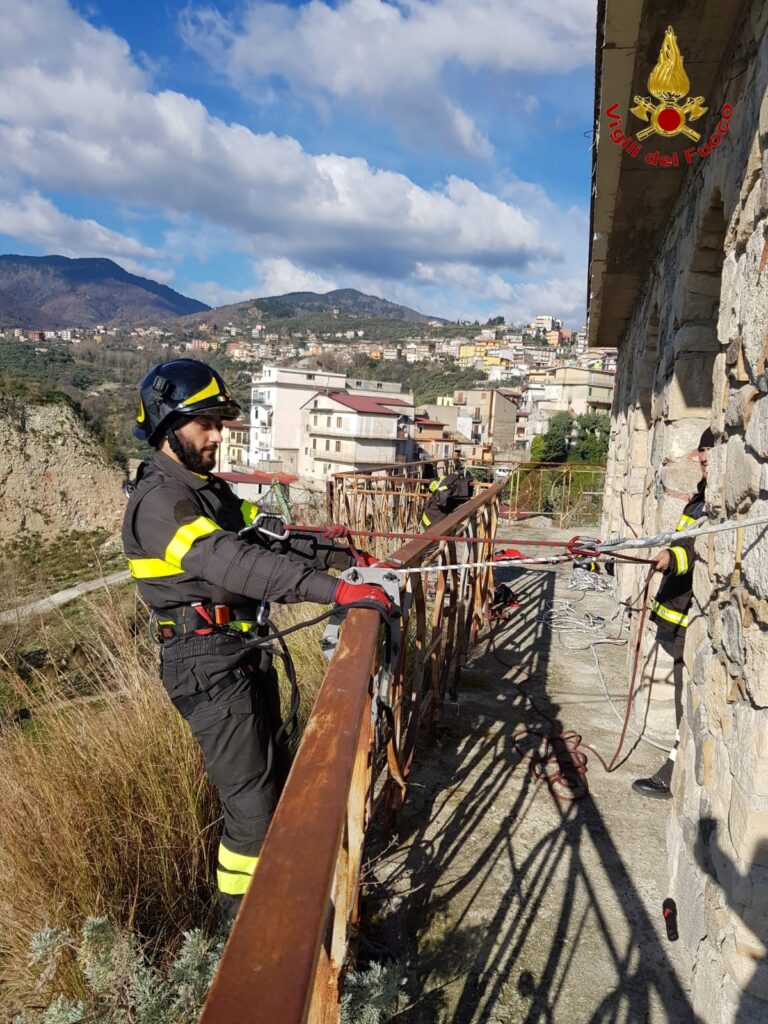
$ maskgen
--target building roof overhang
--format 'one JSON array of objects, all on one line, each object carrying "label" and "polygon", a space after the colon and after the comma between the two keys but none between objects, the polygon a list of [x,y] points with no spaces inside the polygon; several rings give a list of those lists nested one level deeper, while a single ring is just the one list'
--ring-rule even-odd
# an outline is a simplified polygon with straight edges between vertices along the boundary
[{"label": "building roof overhang", "polygon": [[648,77],[656,63],[668,24],[675,30],[692,96],[703,96],[707,112],[691,126],[701,133],[703,142],[715,131],[725,97],[722,84],[733,76],[720,73],[730,40],[749,4],[744,0],[680,0],[676,3],[653,0],[599,0],[598,9],[588,295],[589,346],[620,344],[636,302],[654,260],[679,192],[695,169],[692,165],[663,168],[645,163],[649,151],[681,154],[694,143],[681,134],[666,140],[655,133],[641,143],[642,153],[634,157],[611,139],[606,110],[615,104],[622,121],[621,130],[634,136],[646,126],[630,112],[634,96],[648,96]]}]

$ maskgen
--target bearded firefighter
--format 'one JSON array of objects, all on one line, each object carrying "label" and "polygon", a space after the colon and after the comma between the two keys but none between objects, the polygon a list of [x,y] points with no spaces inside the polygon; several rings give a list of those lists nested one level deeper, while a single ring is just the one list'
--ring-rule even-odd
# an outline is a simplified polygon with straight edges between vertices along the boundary
[{"label": "bearded firefighter", "polygon": [[268,602],[290,603],[306,601],[344,605],[368,599],[388,611],[390,603],[384,591],[374,585],[345,583],[326,572],[330,567],[345,569],[353,563],[349,550],[313,536],[288,533],[281,538],[254,528],[247,540],[239,534],[259,516],[259,507],[237,497],[224,480],[212,475],[224,420],[236,419],[243,411],[218,373],[207,364],[189,359],[175,359],[156,366],[142,379],[135,435],[155,449],[151,458],[140,466],[124,518],[123,543],[131,572],[156,624],[161,647],[161,679],[174,706],[188,723],[201,748],[210,782],[218,789],[224,816],[217,870],[220,915],[231,922],[256,868],[260,850],[286,774],[277,677],[268,655],[247,642]]}]

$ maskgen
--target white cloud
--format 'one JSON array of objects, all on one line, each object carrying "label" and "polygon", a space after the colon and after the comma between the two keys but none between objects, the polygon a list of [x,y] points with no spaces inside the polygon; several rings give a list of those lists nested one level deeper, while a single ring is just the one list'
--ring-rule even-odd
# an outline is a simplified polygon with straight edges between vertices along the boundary
[{"label": "white cloud", "polygon": [[[17,31],[15,47],[0,65],[0,142],[6,167],[43,187],[83,192],[183,215],[198,215],[241,236],[255,255],[286,258],[301,264],[380,273],[396,277],[409,273],[418,259],[479,260],[489,265],[519,267],[552,251],[541,242],[538,223],[518,208],[460,178],[451,178],[442,186],[426,190],[399,173],[377,170],[362,159],[306,153],[295,139],[254,132],[211,116],[200,102],[175,92],[148,93],[126,50],[108,33],[89,32],[62,0],[37,0],[24,6],[39,10],[27,38]],[[37,57],[41,23],[47,23],[60,42],[55,72]],[[91,44],[85,64],[73,38],[81,32]],[[96,43],[101,42],[105,52],[100,57]],[[61,55],[71,53],[69,66]]]},{"label": "white cloud", "polygon": [[233,304],[252,299],[258,296],[258,290],[254,288],[242,289],[234,289],[226,287],[215,281],[208,281],[204,282],[197,282],[181,288],[182,293],[214,307]]},{"label": "white cloud", "polygon": [[311,0],[295,7],[266,0],[252,0],[229,20],[211,6],[189,6],[180,17],[180,31],[185,42],[240,87],[247,89],[274,76],[286,81],[296,92],[312,100],[319,94],[365,103],[407,132],[412,125],[442,133],[443,141],[474,155],[488,156],[493,148],[468,115],[445,98],[445,71],[456,66],[470,72],[565,73],[594,60],[595,0],[475,0],[470,4],[465,0],[339,0]]},{"label": "white cloud", "polygon": [[23,192],[17,199],[0,199],[0,233],[40,245],[50,252],[68,256],[97,256],[114,258],[122,263],[139,259],[156,259],[161,255],[158,250],[144,245],[137,240],[108,228],[92,219],[78,219],[62,212],[48,199],[35,192]]},{"label": "white cloud", "polygon": [[[186,290],[213,304],[287,290],[328,290],[338,283],[385,295],[432,313],[514,300],[518,293],[508,279],[532,268],[552,278],[552,265],[569,255],[543,237],[568,238],[569,225],[554,221],[559,212],[537,186],[511,182],[508,196],[495,195],[458,176],[426,189],[399,172],[378,170],[362,158],[307,153],[296,139],[263,133],[215,117],[197,100],[173,91],[152,92],[148,73],[137,65],[126,44],[108,31],[94,29],[62,0],[30,0],[19,6],[0,0],[0,142],[6,179],[0,181],[0,210],[13,235],[63,253],[108,255],[147,274],[159,251],[90,220],[79,220],[61,212],[39,192],[48,188],[115,202],[138,231],[143,215],[166,222],[163,256],[180,265],[188,255],[202,262],[222,251],[239,252],[252,264],[253,290],[232,289],[214,281],[184,285]],[[406,9],[369,0],[350,0],[337,10],[368,11],[372,24],[429,19],[432,6],[455,15],[456,3],[414,4]],[[483,145],[458,107],[451,109],[466,145]],[[556,278],[577,278],[567,257]],[[487,43],[499,61],[503,48],[494,38]],[[471,35],[474,8],[462,8]],[[493,3],[482,0],[477,17],[485,17]],[[270,15],[293,18],[290,9],[281,7]],[[553,0],[556,11],[580,6]],[[169,280],[168,269],[155,270],[149,275]]]},{"label": "white cloud", "polygon": [[324,293],[335,289],[340,286],[334,281],[320,274],[300,266],[285,258],[268,258],[250,263],[254,282],[246,289],[231,289],[212,282],[196,283],[185,288],[185,292],[213,306],[236,303],[258,297],[282,294],[295,291],[309,291]]},{"label": "white cloud", "polygon": [[260,283],[260,295],[277,295],[297,291],[308,291],[323,293],[336,289],[340,286],[337,282],[322,275],[305,269],[284,258],[271,258],[262,261],[253,268]]}]

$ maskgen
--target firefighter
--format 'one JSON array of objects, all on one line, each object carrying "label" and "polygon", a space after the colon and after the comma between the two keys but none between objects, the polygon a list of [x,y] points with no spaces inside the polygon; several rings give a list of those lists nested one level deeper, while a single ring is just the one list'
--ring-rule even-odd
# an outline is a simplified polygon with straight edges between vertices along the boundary
[{"label": "firefighter", "polygon": [[431,496],[422,514],[421,525],[426,530],[444,518],[472,497],[472,481],[467,476],[462,467],[460,460],[456,458],[453,471],[434,480],[428,485]]},{"label": "firefighter", "polygon": [[[189,724],[201,748],[210,782],[218,788],[224,821],[219,849],[217,875],[220,913],[224,921],[232,921],[250,880],[286,773],[286,751],[277,740],[281,724],[277,677],[268,655],[246,643],[268,601],[291,603],[303,601],[344,604],[370,599],[388,611],[390,601],[378,586],[348,584],[322,570],[352,565],[349,550],[310,536],[287,534],[280,540],[254,529],[247,541],[238,534],[255,521],[259,507],[237,497],[225,482],[212,474],[224,419],[237,419],[242,410],[217,372],[202,362],[177,358],[154,367],[141,382],[139,412],[133,433],[155,449],[150,460],[140,465],[123,522],[123,546],[140,594],[153,613],[161,643],[161,676],[171,701]],[[272,532],[283,522],[274,516]]]},{"label": "firefighter", "polygon": [[[671,781],[679,738],[679,727],[682,715],[683,671],[683,653],[690,605],[692,600],[694,539],[686,539],[684,532],[672,547],[662,550],[654,559],[652,565],[655,570],[664,573],[664,578],[651,605],[650,619],[657,624],[657,641],[660,647],[672,657],[674,665],[673,673],[675,693],[676,739],[665,763],[652,777],[634,780],[632,787],[634,791],[645,796],[658,799],[671,798]],[[708,427],[701,435],[697,451],[702,477],[693,496],[684,508],[675,530],[682,532],[690,528],[704,515],[706,478],[709,450],[714,446],[714,435]]]}]

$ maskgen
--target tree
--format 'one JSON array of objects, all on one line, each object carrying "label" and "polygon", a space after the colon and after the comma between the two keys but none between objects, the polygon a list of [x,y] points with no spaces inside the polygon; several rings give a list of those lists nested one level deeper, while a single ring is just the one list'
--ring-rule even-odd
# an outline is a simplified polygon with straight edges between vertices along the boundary
[{"label": "tree", "polygon": [[568,462],[582,462],[590,464],[604,464],[607,460],[610,431],[610,420],[608,414],[598,413],[588,413],[580,416],[575,420],[576,430],[576,437],[568,455]]},{"label": "tree", "polygon": [[537,462],[545,461],[546,445],[545,435],[535,435],[532,440],[530,451],[530,461]]},{"label": "tree", "polygon": [[566,462],[568,454],[568,443],[573,427],[574,421],[569,412],[558,412],[553,415],[549,421],[548,432],[544,435],[545,441],[544,461],[551,462]]}]

